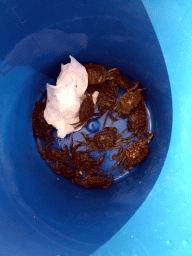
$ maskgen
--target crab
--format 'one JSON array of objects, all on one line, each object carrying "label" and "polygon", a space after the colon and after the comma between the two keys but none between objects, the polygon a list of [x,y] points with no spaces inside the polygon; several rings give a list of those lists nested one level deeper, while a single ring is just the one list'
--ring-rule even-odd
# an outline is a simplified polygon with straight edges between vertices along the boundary
[{"label": "crab", "polygon": [[118,116],[118,113],[124,119],[128,117],[131,113],[138,105],[141,101],[142,99],[142,95],[140,94],[144,91],[148,91],[147,90],[146,88],[142,89],[137,89],[137,86],[138,88],[140,82],[137,82],[134,87],[128,90],[127,91],[121,98],[117,103],[114,109],[114,111],[117,110],[117,113],[114,119]]},{"label": "crab", "polygon": [[73,136],[71,141],[70,148],[70,152],[71,156],[67,156],[65,161],[63,162],[67,164],[68,164],[77,169],[87,174],[93,175],[94,174],[98,174],[104,176],[107,174],[103,171],[96,169],[99,168],[104,160],[105,154],[101,157],[97,157],[99,158],[99,161],[96,162],[87,152],[76,151],[76,149],[81,145],[79,144],[75,145],[77,146],[73,146]]},{"label": "crab", "polygon": [[70,180],[75,183],[80,183],[80,179],[82,175],[81,172],[76,169],[74,169],[74,170],[65,164],[61,162],[62,163],[59,163],[57,162],[56,166],[50,163],[47,163],[51,166],[50,167],[54,169],[54,173],[57,174],[59,174],[64,177]]},{"label": "crab", "polygon": [[110,178],[108,179],[103,177],[97,176],[95,176],[87,175],[81,184],[82,185],[87,188],[91,187],[96,188],[106,188],[110,186],[113,182],[113,175],[109,174]]},{"label": "crab", "polygon": [[69,151],[66,146],[65,149],[63,152],[60,150],[53,148],[49,148],[49,146],[54,142],[47,143],[47,139],[45,145],[45,149],[44,151],[39,141],[37,141],[37,143],[36,147],[39,152],[40,153],[42,154],[42,158],[45,160],[53,161],[54,162],[58,162],[62,160],[63,159],[67,159],[65,158],[69,155]]},{"label": "crab", "polygon": [[131,89],[134,85],[129,79],[127,76],[122,75],[118,69],[116,67],[116,71],[115,69],[113,73],[109,78],[109,80],[114,80],[115,84],[115,85],[127,90]]},{"label": "crab", "polygon": [[96,114],[96,118],[95,118],[90,121],[94,121],[100,117],[108,110],[105,119],[103,123],[103,127],[104,127],[108,116],[114,121],[117,121],[112,115],[116,101],[118,93],[118,92],[116,89],[113,81],[109,81],[111,82],[106,82],[102,83],[97,100],[97,107],[99,111],[98,113],[94,113],[95,116]]},{"label": "crab", "polygon": [[94,111],[94,104],[93,100],[92,95],[86,93],[85,95],[85,99],[82,101],[79,111],[79,122],[72,124],[73,125],[75,129],[86,124],[92,116]]},{"label": "crab", "polygon": [[98,84],[105,82],[112,74],[116,68],[108,68],[103,65],[93,64],[95,63],[88,63],[90,64],[85,64],[84,67],[85,67],[88,74],[88,83],[89,85]]},{"label": "crab", "polygon": [[[46,106],[46,102],[41,102],[37,101],[35,104],[35,107],[32,114],[32,120],[33,136],[35,137],[39,137],[41,140],[45,135],[49,140],[53,140],[56,138],[51,136],[51,133],[54,128],[53,126],[48,124],[44,118],[44,111]],[[46,100],[46,94],[42,92],[45,98]]]},{"label": "crab", "polygon": [[93,139],[90,138],[86,135],[82,133],[83,136],[87,143],[80,142],[80,145],[83,146],[91,147],[92,148],[88,150],[85,152],[89,152],[93,150],[98,150],[96,151],[103,150],[107,150],[111,148],[118,149],[116,148],[120,148],[118,145],[126,141],[125,140],[124,138],[119,139],[120,137],[126,130],[121,133],[117,136],[117,129],[114,127],[105,127],[105,128],[94,135]]},{"label": "crab", "polygon": [[140,136],[140,133],[147,135],[148,133],[146,132],[147,126],[147,118],[145,106],[144,101],[144,97],[142,97],[142,99],[138,106],[137,106],[129,116],[128,127],[128,131],[136,133],[138,133],[138,136]]},{"label": "crab", "polygon": [[89,175],[85,176],[82,180],[82,172],[77,170],[76,168],[74,169],[71,168],[65,164],[61,163],[56,165],[56,166],[50,163],[49,162],[50,167],[54,169],[54,173],[58,174],[70,180],[74,183],[76,183],[83,186],[87,188],[91,187],[98,188],[102,188],[100,187],[106,188],[110,186],[113,182],[113,175],[111,174],[106,174],[105,179],[104,177]]},{"label": "crab", "polygon": [[145,160],[148,155],[150,151],[148,146],[148,142],[152,139],[153,135],[153,131],[148,138],[147,140],[141,138],[134,142],[133,144],[129,146],[124,150],[123,149],[123,148],[120,149],[118,154],[116,155],[113,154],[112,158],[115,160],[119,159],[119,161],[109,170],[111,171],[112,170],[119,165],[119,169],[120,173],[122,173],[121,169],[123,164],[124,166],[124,167],[127,171],[131,171],[130,167],[132,167],[136,165],[143,160]]},{"label": "crab", "polygon": [[99,92],[102,85],[102,82],[101,84],[97,84],[89,85],[88,86],[85,92],[85,93],[89,94],[93,94],[96,90],[97,91]]}]

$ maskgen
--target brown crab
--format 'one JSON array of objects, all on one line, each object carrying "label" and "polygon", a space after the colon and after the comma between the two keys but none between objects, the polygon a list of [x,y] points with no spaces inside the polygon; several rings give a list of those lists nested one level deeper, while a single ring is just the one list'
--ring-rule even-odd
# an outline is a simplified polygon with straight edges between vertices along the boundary
[{"label": "brown crab", "polygon": [[119,139],[120,137],[126,130],[121,133],[117,136],[117,129],[114,127],[105,127],[105,128],[94,135],[93,139],[90,138],[86,135],[82,133],[82,134],[85,139],[87,143],[80,142],[80,145],[83,146],[91,147],[92,148],[88,150],[85,152],[89,152],[93,150],[98,150],[96,151],[103,150],[107,150],[111,148],[118,149],[116,148],[120,148],[118,145],[126,141],[123,138]]},{"label": "brown crab", "polygon": [[[54,169],[55,170],[54,173],[59,174],[64,177],[70,180],[74,183],[76,183],[83,186],[87,188],[91,187],[98,188],[102,188],[100,187],[106,188],[110,186],[113,182],[113,175],[111,174],[107,174],[106,172],[106,176],[104,179],[104,177],[89,175],[85,176],[82,180],[82,172],[77,170],[78,169],[73,169],[68,166],[65,166],[67,165],[62,163],[60,164],[56,163],[58,164],[56,166],[50,163],[49,162],[50,167]],[[108,175],[109,177],[109,178],[107,177]]]},{"label": "brown crab", "polygon": [[147,140],[146,140],[142,138],[137,140],[133,144],[129,146],[124,150],[121,148],[118,154],[112,156],[113,160],[119,159],[119,160],[110,170],[110,171],[116,167],[120,164],[119,169],[120,173],[122,173],[121,169],[123,164],[124,166],[124,167],[127,171],[131,171],[130,167],[132,167],[136,165],[143,160],[145,160],[148,155],[150,151],[148,146],[148,142],[152,139],[153,135],[153,133],[152,132]]},{"label": "brown crab", "polygon": [[55,170],[54,173],[59,174],[64,177],[70,180],[75,183],[80,183],[81,176],[82,176],[81,172],[76,169],[74,169],[74,170],[65,164],[61,162],[59,163],[57,162],[56,166],[50,163],[47,164],[51,165],[49,166]]},{"label": "brown crab", "polygon": [[86,124],[92,116],[94,111],[94,104],[93,100],[92,95],[86,93],[85,95],[85,99],[82,101],[79,111],[79,122],[77,123],[71,124],[75,127],[73,128],[77,128],[83,125],[87,125]]},{"label": "brown crab", "polygon": [[109,174],[110,178],[106,178],[98,176],[95,176],[87,175],[83,181],[82,183],[81,181],[81,185],[85,186],[87,188],[93,187],[94,188],[106,188],[110,186],[113,182],[113,175]]},{"label": "brown crab", "polygon": [[45,160],[53,161],[54,162],[58,162],[62,160],[62,159],[66,159],[67,155],[68,157],[69,151],[66,146],[65,149],[63,152],[60,150],[53,148],[49,148],[49,146],[54,142],[47,143],[47,141],[46,139],[45,149],[44,151],[39,141],[37,141],[38,146],[36,145],[38,151],[42,154],[42,158]]},{"label": "brown crab", "polygon": [[88,86],[85,93],[89,94],[93,94],[96,90],[97,91],[99,92],[102,85],[102,82],[101,84],[97,84],[89,85]]},{"label": "brown crab", "polygon": [[118,93],[118,90],[115,88],[113,80],[109,82],[106,82],[102,83],[100,89],[99,94],[97,100],[97,107],[99,111],[100,112],[93,114],[97,117],[90,121],[93,121],[99,118],[100,117],[108,110],[105,119],[103,123],[103,127],[104,127],[108,116],[114,121],[118,121],[112,115],[116,101]]},{"label": "brown crab", "polygon": [[138,136],[140,136],[140,133],[147,135],[146,128],[147,130],[147,118],[145,106],[144,101],[144,97],[142,97],[142,99],[138,106],[133,110],[129,116],[128,127],[128,131],[136,133],[138,133]]},{"label": "brown crab", "polygon": [[90,64],[85,64],[84,67],[85,67],[88,74],[88,84],[91,85],[99,84],[106,81],[112,74],[116,68],[108,68],[103,65],[93,64],[95,63],[88,63]]},{"label": "brown crab", "polygon": [[[53,126],[48,124],[44,118],[44,111],[46,106],[46,102],[41,102],[37,101],[35,104],[35,107],[32,114],[32,120],[33,136],[35,137],[39,137],[41,140],[45,135],[49,140],[53,140],[56,138],[51,137],[51,133],[54,128]],[[46,95],[44,92],[43,94],[46,100]]]},{"label": "brown crab", "polygon": [[116,71],[115,69],[113,73],[109,78],[109,80],[114,80],[115,84],[115,85],[127,90],[132,89],[130,88],[134,87],[134,84],[130,81],[128,77],[121,74],[119,70],[116,67]]},{"label": "brown crab", "polygon": [[76,149],[81,145],[79,144],[75,145],[77,146],[73,146],[73,136],[71,141],[70,148],[70,152],[71,156],[67,156],[66,159],[65,163],[70,165],[75,168],[87,174],[93,175],[94,174],[98,174],[104,176],[107,174],[103,171],[96,169],[99,168],[104,160],[105,154],[101,157],[97,157],[99,158],[99,161],[96,162],[87,152],[76,151]]},{"label": "brown crab", "polygon": [[139,87],[139,82],[137,82],[134,87],[128,90],[121,98],[117,103],[115,108],[113,109],[118,111],[115,117],[113,118],[116,118],[118,114],[123,118],[127,118],[130,114],[138,105],[141,102],[142,96],[141,94],[142,92],[147,90],[146,88],[142,89],[137,89],[138,85]]}]

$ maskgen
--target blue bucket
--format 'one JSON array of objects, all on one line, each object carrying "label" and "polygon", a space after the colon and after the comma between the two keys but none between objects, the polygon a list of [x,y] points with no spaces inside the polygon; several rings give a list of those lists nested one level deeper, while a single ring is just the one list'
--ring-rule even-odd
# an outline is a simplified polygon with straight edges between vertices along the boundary
[{"label": "blue bucket", "polygon": [[[115,1],[103,1],[37,0],[33,1],[13,0],[0,1],[0,84],[1,88],[0,99],[0,195],[1,199],[0,218],[0,255],[41,256],[102,256],[142,256],[191,255],[192,248],[191,204],[191,160],[190,155],[192,151],[190,143],[191,111],[191,101],[192,89],[190,89],[191,75],[191,33],[192,25],[190,1],[160,1],[155,0]],[[46,83],[53,84],[59,73],[61,63],[69,63],[69,55],[73,56],[81,63],[93,62],[117,68],[132,81],[141,81],[141,86],[148,89],[146,104],[150,113],[150,124],[155,136],[150,143],[150,154],[146,161],[128,176],[117,180],[108,189],[88,189],[79,186],[55,174],[40,157],[36,148],[32,130],[32,112],[36,101],[40,99],[39,90],[44,91]]]}]

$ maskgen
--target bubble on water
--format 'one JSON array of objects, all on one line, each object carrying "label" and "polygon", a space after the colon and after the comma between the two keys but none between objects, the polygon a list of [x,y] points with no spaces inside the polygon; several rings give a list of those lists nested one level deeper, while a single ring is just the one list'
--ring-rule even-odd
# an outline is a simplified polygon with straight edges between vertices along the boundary
[{"label": "bubble on water", "polygon": [[187,240],[183,240],[182,243],[183,246],[187,246],[189,241]]},{"label": "bubble on water", "polygon": [[167,240],[166,243],[166,245],[170,246],[172,243],[172,241],[171,240]]},{"label": "bubble on water", "polygon": [[143,183],[141,182],[143,181],[139,181],[139,184]]}]

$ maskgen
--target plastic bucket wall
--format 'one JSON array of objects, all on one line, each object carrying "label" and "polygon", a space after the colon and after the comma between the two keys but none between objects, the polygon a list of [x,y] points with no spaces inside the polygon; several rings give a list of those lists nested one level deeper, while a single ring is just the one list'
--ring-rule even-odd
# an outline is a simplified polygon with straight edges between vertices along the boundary
[{"label": "plastic bucket wall", "polygon": [[[142,1],[137,0],[133,2],[129,1],[88,1],[4,1],[0,3],[0,23],[1,27],[0,44],[0,84],[1,88],[0,103],[1,132],[0,137],[1,214],[0,255],[58,255],[62,256],[79,255],[190,255],[192,241],[190,218],[190,152],[190,108],[191,104],[190,73],[191,68],[190,53],[191,46],[190,39],[191,24],[190,11],[190,4],[185,1],[170,2]],[[93,62],[117,67],[133,81],[141,80],[142,86],[148,88],[148,105],[151,115],[151,124],[155,134],[154,138],[151,142],[151,154],[143,164],[141,169],[122,181],[116,182],[108,190],[86,190],[54,175],[38,154],[32,134],[31,116],[35,101],[39,99],[38,89],[44,90],[47,82],[53,82],[59,73],[61,64],[69,61],[69,53],[82,63]]]}]

